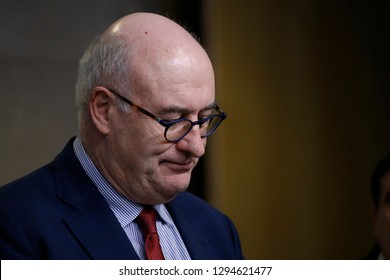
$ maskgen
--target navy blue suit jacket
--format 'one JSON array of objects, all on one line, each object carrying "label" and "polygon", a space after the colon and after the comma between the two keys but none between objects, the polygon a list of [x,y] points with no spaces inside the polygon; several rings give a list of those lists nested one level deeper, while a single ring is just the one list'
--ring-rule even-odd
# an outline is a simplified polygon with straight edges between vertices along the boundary
[{"label": "navy blue suit jacket", "polygon": [[[102,196],[85,172],[74,154],[71,139],[65,148],[51,163],[20,179],[0,188],[0,259],[138,259],[137,255],[115,216]],[[172,201],[165,204],[179,231],[192,259],[243,259],[237,232],[230,219],[199,198],[189,193],[185,192],[180,194]]]}]

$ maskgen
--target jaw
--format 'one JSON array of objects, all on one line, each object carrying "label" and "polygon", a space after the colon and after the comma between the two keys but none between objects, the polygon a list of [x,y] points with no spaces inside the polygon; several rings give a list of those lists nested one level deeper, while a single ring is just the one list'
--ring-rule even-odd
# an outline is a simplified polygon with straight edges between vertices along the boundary
[{"label": "jaw", "polygon": [[125,189],[125,195],[129,199],[139,204],[152,205],[167,203],[176,197],[176,195],[184,191],[188,188],[191,177],[192,168],[190,169],[182,169],[162,168],[160,166],[157,172],[149,172],[147,178],[140,178],[136,181],[134,177],[128,180],[127,186],[136,186],[136,189],[132,188]]}]

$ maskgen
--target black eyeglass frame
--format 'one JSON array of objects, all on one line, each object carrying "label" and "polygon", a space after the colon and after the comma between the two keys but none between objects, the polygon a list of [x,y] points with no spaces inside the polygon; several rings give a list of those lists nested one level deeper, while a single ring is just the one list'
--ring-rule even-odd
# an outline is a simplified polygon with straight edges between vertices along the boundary
[{"label": "black eyeglass frame", "polygon": [[[142,113],[151,118],[157,122],[161,125],[165,127],[164,135],[165,139],[169,142],[176,143],[182,139],[191,131],[193,126],[198,125],[201,127],[204,123],[216,117],[219,117],[219,122],[215,125],[213,129],[200,137],[205,138],[213,134],[222,122],[228,115],[223,111],[220,108],[216,103],[209,109],[215,109],[219,114],[213,114],[203,119],[194,122],[185,118],[181,118],[172,120],[165,120],[160,118],[138,105],[122,95],[117,92],[117,91],[110,88],[106,88],[108,90],[123,101]],[[170,126],[182,121],[186,121],[192,124],[191,125],[187,132],[179,138],[174,140],[169,140],[167,137],[167,133]]]}]

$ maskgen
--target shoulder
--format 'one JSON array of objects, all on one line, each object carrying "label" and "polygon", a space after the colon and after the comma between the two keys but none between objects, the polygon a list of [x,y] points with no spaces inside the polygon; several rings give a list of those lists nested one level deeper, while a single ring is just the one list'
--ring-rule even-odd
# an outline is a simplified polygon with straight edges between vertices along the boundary
[{"label": "shoulder", "polygon": [[54,172],[54,168],[52,163],[44,166],[31,173],[20,178],[1,187],[0,188],[0,205],[7,204],[14,204],[18,201],[26,203],[32,199],[39,197],[45,196],[51,193],[49,185],[53,185],[55,179]]},{"label": "shoulder", "polygon": [[0,188],[0,208],[4,209],[21,208],[31,207],[31,204],[37,203],[41,204],[42,202],[47,200],[48,197],[55,197],[57,192],[56,187],[57,184],[60,179],[58,175],[64,168],[58,168],[58,162],[64,162],[64,160],[59,160],[59,157],[64,154],[69,154],[71,150],[69,150],[69,143],[66,148],[51,162],[26,175],[7,184],[1,187]]}]

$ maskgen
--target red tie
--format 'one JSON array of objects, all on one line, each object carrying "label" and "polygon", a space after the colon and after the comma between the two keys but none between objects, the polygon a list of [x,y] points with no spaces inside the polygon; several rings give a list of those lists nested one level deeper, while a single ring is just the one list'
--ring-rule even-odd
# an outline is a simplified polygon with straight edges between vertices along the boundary
[{"label": "red tie", "polygon": [[158,235],[156,225],[156,219],[157,213],[155,209],[151,207],[145,207],[141,212],[137,218],[136,221],[142,230],[145,244],[146,259],[151,260],[164,260],[164,256],[161,249]]}]

